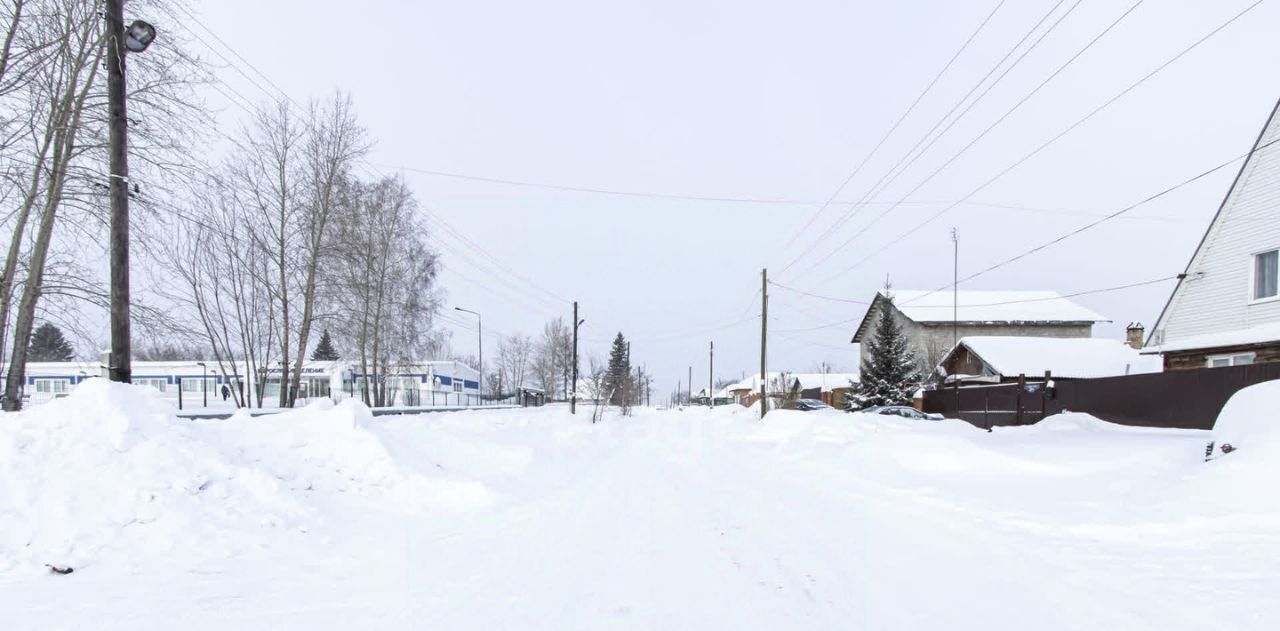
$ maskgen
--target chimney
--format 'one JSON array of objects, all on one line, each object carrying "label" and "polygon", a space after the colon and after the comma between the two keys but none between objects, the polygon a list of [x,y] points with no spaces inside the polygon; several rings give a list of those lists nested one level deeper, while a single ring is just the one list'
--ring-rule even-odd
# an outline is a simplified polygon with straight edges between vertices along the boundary
[{"label": "chimney", "polygon": [[1135,349],[1142,349],[1144,342],[1144,337],[1145,329],[1141,323],[1135,322],[1128,325],[1126,329],[1126,344]]}]

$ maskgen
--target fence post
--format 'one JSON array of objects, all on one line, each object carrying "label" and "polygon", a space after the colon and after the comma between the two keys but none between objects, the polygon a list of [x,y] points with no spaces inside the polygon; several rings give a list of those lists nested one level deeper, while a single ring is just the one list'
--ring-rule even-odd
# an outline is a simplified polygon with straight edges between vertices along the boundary
[{"label": "fence post", "polygon": [[984,424],[986,429],[990,430],[992,426],[989,416],[989,407],[990,388],[984,388]]},{"label": "fence post", "polygon": [[182,377],[180,376],[176,378],[178,389],[178,400],[179,410],[183,410],[183,400],[182,381]]},{"label": "fence post", "polygon": [[1026,384],[1025,374],[1019,374],[1018,382],[1018,386],[1016,394],[1015,407],[1016,412],[1015,419],[1015,425],[1023,425],[1022,395]]},{"label": "fence post", "polygon": [[959,379],[957,375],[953,381],[954,405],[955,413],[957,418],[962,418],[960,407],[960,400]]},{"label": "fence post", "polygon": [[1051,380],[1051,370],[1046,370],[1044,374],[1044,382],[1041,389],[1041,401],[1040,420],[1043,420],[1047,414],[1047,403],[1049,395],[1049,384]]}]

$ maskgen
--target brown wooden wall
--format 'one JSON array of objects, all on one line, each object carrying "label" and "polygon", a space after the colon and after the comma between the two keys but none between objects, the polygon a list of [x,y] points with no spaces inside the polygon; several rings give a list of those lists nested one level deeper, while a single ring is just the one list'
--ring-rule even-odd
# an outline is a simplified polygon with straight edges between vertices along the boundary
[{"label": "brown wooden wall", "polygon": [[1165,353],[1164,358],[1164,369],[1168,371],[1206,368],[1208,356],[1237,353],[1252,352],[1256,354],[1255,363],[1263,363],[1280,362],[1280,344],[1266,345],[1241,346],[1208,350],[1200,350],[1178,353]]},{"label": "brown wooden wall", "polygon": [[979,427],[1003,426],[1034,423],[1044,416],[1066,411],[1085,412],[1107,421],[1126,425],[1194,429],[1211,429],[1218,414],[1232,394],[1247,386],[1280,378],[1280,363],[1264,363],[1251,365],[1219,368],[1204,368],[1096,379],[1056,380],[1053,390],[1027,391],[1039,385],[1032,383],[1020,392],[1018,383],[941,389],[924,392],[924,410],[962,419]]}]

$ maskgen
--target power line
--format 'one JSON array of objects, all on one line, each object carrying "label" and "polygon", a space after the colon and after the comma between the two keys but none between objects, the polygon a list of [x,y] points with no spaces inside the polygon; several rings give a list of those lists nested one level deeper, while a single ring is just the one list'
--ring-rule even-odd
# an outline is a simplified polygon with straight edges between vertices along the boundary
[{"label": "power line", "polygon": [[[988,70],[986,74],[973,85],[967,93],[954,103],[950,109],[872,185],[866,191],[859,200],[859,204],[886,189],[903,174],[910,165],[898,169],[915,152],[912,163],[926,152],[933,143],[916,153],[923,143],[1001,67],[1057,10],[1066,0],[1059,0]],[[934,143],[939,139],[1010,72],[1056,28],[1082,1],[1078,1],[1056,21],[1029,47],[976,99],[940,133],[934,139]],[[856,204],[836,220],[826,232],[830,233],[841,229],[860,208]],[[824,241],[816,239],[784,268],[784,272],[817,248]],[[815,266],[831,257],[834,251],[825,256]]]},{"label": "power line", "polygon": [[[1109,99],[1027,154],[1017,160],[981,184],[961,199],[947,206],[852,265],[845,268],[835,275],[845,274],[890,248],[983,190],[1025,162],[1053,144],[1086,122],[1221,31],[1260,4],[1264,0],[1257,0],[1157,67],[1113,96]],[[847,245],[854,238],[866,231],[865,229],[843,243],[836,251]],[[877,218],[882,218],[887,212]]]},{"label": "power line", "polygon": [[[908,198],[931,181],[974,146],[983,138],[1006,120],[1048,84],[1101,40],[1142,4],[1143,0],[1138,0],[1062,64],[1034,88],[1026,94],[1002,115],[919,182],[903,197]],[[898,207],[894,205],[874,217],[871,222],[840,243],[813,265],[806,269],[802,274],[812,270],[846,247]]]},{"label": "power line", "polygon": [[[1257,146],[1243,154],[1221,163],[1132,204],[1061,235],[1009,258],[962,278],[958,282],[966,282],[1017,261],[1097,226],[1200,180],[1243,159],[1247,159],[1257,152],[1280,142],[1279,138]],[[912,299],[917,300],[931,294],[944,290],[947,285]]]},{"label": "power line", "polygon": [[[860,173],[862,169],[920,103],[991,20],[999,9],[1005,4],[1005,0],[1000,0],[975,29],[908,107],[903,112],[878,142],[846,177],[831,195],[787,241],[783,246],[783,250],[790,247],[834,201],[848,184]],[[799,257],[783,267],[782,272],[790,268]]]},{"label": "power line", "polygon": [[858,300],[826,296],[801,290],[772,281],[770,281],[770,285],[787,291],[815,298],[836,302],[864,305],[871,305],[869,301]]}]

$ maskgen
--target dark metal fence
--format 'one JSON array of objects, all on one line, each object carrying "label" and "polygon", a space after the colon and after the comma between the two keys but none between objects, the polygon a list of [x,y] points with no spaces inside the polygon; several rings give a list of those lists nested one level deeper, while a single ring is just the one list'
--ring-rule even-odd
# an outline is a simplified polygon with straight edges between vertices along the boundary
[{"label": "dark metal fence", "polygon": [[1054,380],[1054,388],[1048,390],[1038,381],[1021,385],[1016,383],[939,389],[924,392],[923,410],[962,419],[976,426],[985,427],[1033,424],[1045,416],[1067,411],[1084,412],[1110,422],[1126,425],[1194,429],[1210,429],[1220,411],[1232,394],[1249,385],[1280,378],[1280,362],[1231,367],[1211,368],[1082,380]]}]

